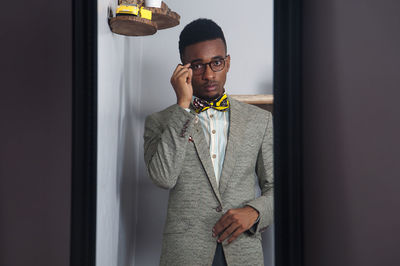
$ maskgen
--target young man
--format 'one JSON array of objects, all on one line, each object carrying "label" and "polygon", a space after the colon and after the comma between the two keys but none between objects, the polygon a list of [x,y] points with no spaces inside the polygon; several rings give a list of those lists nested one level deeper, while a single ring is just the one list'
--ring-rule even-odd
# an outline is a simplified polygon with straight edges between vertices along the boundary
[{"label": "young man", "polygon": [[[171,78],[171,82],[177,97],[177,103],[162,111],[151,115],[146,119],[144,137],[144,153],[149,176],[156,185],[170,190],[167,215],[164,231],[160,265],[241,265],[263,265],[263,257],[260,233],[273,221],[273,157],[272,118],[270,113],[259,108],[236,101],[225,94],[224,86],[230,65],[230,57],[227,53],[226,42],[221,28],[209,19],[198,19],[187,25],[180,34],[179,48],[182,63],[177,66]],[[257,185],[261,190],[261,196],[257,196]]]}]

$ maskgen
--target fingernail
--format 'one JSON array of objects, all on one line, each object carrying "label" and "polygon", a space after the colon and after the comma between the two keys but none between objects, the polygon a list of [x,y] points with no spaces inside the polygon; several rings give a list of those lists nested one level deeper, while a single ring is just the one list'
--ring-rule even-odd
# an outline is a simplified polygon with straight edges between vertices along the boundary
[{"label": "fingernail", "polygon": [[215,237],[216,236],[214,232],[212,235],[212,237]]}]

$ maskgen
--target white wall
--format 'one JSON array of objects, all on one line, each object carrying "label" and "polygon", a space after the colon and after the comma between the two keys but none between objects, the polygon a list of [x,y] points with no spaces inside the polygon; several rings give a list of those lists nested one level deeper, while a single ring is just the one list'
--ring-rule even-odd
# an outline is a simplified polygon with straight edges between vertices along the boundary
[{"label": "white wall", "polygon": [[[144,119],[148,114],[162,109],[176,102],[175,94],[169,82],[171,74],[179,61],[178,43],[179,33],[188,22],[200,17],[212,18],[224,29],[228,47],[228,52],[231,56],[231,67],[226,85],[227,92],[233,94],[272,94],[273,32],[273,1],[258,0],[254,2],[251,16],[245,16],[246,11],[240,2],[224,0],[216,1],[182,1],[172,0],[166,1],[170,8],[181,15],[181,24],[175,28],[159,31],[154,36],[138,37],[123,37],[110,32],[107,22],[107,6],[111,4],[115,7],[117,1],[99,0],[98,4],[99,44],[99,66],[98,89],[99,93],[98,120],[98,178],[97,239],[97,266],[119,265],[158,265],[161,248],[162,231],[166,213],[168,192],[153,185],[147,177],[143,159],[143,131]],[[273,250],[271,231],[264,235],[265,265],[271,265]]]},{"label": "white wall", "polygon": [[142,38],[130,38],[114,34],[109,29],[107,21],[107,8],[109,4],[115,7],[117,1],[101,0],[98,3],[98,163],[97,229],[96,260],[97,266],[124,265],[134,265],[136,204],[136,181],[138,176],[139,146],[141,141],[140,128],[140,121],[136,118],[140,113],[141,48]]}]

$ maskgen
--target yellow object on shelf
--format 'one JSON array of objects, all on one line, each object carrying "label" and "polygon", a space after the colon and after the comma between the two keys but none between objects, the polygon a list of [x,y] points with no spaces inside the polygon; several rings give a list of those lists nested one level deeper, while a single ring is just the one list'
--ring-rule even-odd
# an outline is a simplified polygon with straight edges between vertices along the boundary
[{"label": "yellow object on shelf", "polygon": [[137,16],[139,12],[139,8],[135,5],[119,5],[116,10],[116,14],[133,15]]},{"label": "yellow object on shelf", "polygon": [[143,7],[141,7],[140,10],[140,17],[144,18],[145,19],[151,20],[152,18],[152,11],[148,10]]}]

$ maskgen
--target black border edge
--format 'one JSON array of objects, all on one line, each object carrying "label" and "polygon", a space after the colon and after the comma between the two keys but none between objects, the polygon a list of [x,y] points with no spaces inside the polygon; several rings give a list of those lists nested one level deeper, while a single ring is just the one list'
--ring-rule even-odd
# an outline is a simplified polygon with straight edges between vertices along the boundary
[{"label": "black border edge", "polygon": [[303,249],[303,235],[302,184],[303,176],[301,155],[302,151],[302,75],[301,62],[302,40],[301,36],[302,30],[302,0],[274,0],[274,7],[274,122],[275,188],[275,266],[304,266]]},{"label": "black border edge", "polygon": [[97,1],[90,0],[86,1],[76,0],[72,0],[72,16],[73,30],[72,34],[73,46],[73,94],[72,135],[72,171],[71,194],[71,223],[70,256],[70,266],[76,266],[80,265],[89,266],[95,266],[96,236],[96,208],[97,186]]}]

